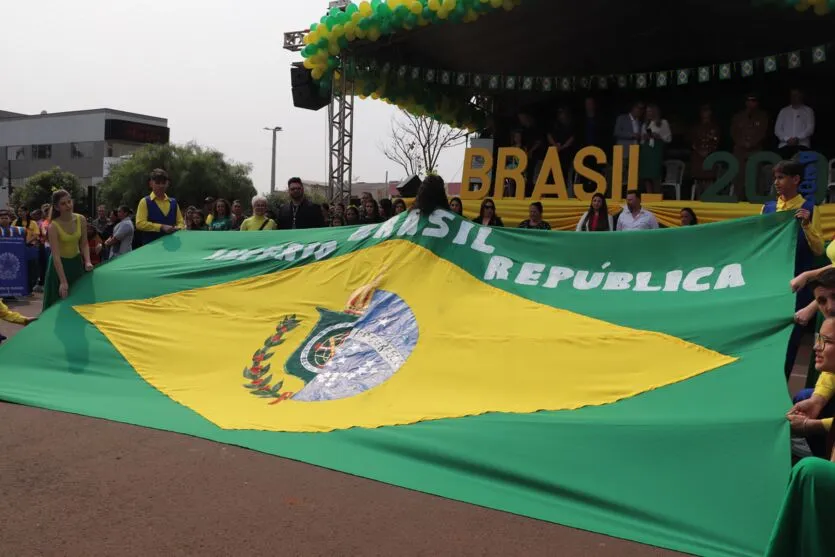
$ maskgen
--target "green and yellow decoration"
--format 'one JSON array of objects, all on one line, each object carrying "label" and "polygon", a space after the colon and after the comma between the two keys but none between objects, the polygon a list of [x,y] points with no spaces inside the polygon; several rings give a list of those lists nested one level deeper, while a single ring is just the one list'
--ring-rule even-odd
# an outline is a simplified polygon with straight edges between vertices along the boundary
[{"label": "green and yellow decoration", "polygon": [[[353,82],[355,92],[362,98],[369,97],[392,104],[419,116],[428,116],[458,128],[477,129],[483,126],[486,115],[470,102],[470,96],[461,91],[482,90],[517,90],[568,91],[597,88],[666,86],[671,83],[686,85],[692,81],[705,82],[716,76],[720,79],[728,79],[734,66],[742,77],[752,76],[759,60],[748,60],[711,67],[687,68],[642,74],[573,76],[511,76],[458,73],[438,69],[400,66],[392,68],[380,66],[374,61],[359,61],[344,55],[344,50],[357,41],[377,42],[384,37],[430,25],[449,23],[454,24],[475,22],[482,16],[498,10],[511,11],[524,0],[365,0],[339,8],[334,7],[316,23],[312,24],[303,39],[303,63],[319,86],[322,95],[330,95],[333,87],[344,75]],[[757,3],[779,4],[802,11],[812,9],[823,16],[835,7],[835,0],[753,0]],[[776,70],[778,55],[764,57],[761,65],[766,73]],[[826,45],[816,47],[812,59],[816,63],[825,60]],[[789,68],[799,67],[800,51],[787,54]],[[415,88],[415,81],[421,82],[423,86]]]},{"label": "green and yellow decoration", "polygon": [[[329,92],[338,76],[334,73],[340,68],[340,54],[350,43],[360,40],[377,41],[382,37],[432,24],[474,22],[487,13],[502,9],[509,11],[520,4],[521,0],[372,0],[349,4],[343,9],[333,8],[317,23],[311,24],[309,33],[302,38],[305,45],[301,52],[305,67],[310,70],[314,80],[318,81],[321,90],[325,93]],[[435,114],[440,119],[463,126],[475,126],[475,113],[468,110],[466,101],[435,94],[437,98],[428,106],[416,100],[413,104],[409,96],[420,94],[410,90],[408,95],[382,80],[368,76],[364,83],[365,95],[380,98],[415,113]]]}]

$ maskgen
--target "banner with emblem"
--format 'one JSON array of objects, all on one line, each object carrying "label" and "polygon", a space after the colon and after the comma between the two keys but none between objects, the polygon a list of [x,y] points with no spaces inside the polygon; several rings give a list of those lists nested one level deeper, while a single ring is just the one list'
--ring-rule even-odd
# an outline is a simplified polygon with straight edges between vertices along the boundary
[{"label": "banner with emblem", "polygon": [[0,298],[7,297],[20,297],[28,294],[27,279],[27,256],[24,236],[10,236],[0,235]]},{"label": "banner with emblem", "polygon": [[716,224],[650,232],[585,234],[482,227],[443,210],[425,218],[412,211],[375,225],[299,231],[171,235],[81,277],[68,298],[47,311],[3,348],[0,393],[2,400],[200,436],[463,501],[699,555],[761,555],[781,503],[789,471],[788,402],[782,365],[795,305],[789,288],[797,230],[793,215],[758,216]]}]

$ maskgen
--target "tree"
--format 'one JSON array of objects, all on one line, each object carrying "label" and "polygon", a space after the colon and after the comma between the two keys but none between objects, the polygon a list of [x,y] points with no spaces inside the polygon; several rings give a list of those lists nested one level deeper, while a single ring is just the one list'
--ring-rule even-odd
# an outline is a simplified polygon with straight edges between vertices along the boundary
[{"label": "tree", "polygon": [[426,173],[431,174],[437,172],[438,163],[440,156],[444,150],[455,147],[463,143],[466,139],[467,131],[454,129],[427,116],[416,116],[402,109],[391,120],[391,136],[389,145],[380,145],[380,149],[384,156],[401,167],[408,176]]},{"label": "tree", "polygon": [[238,198],[246,206],[257,192],[250,177],[251,165],[227,161],[222,153],[191,143],[184,145],[149,145],[137,151],[129,158],[115,166],[100,187],[99,200],[111,208],[124,204],[134,209],[141,198],[149,194],[148,179],[150,172],[157,167],[167,171],[170,178],[169,195],[175,198],[181,207],[192,205],[202,208],[205,197],[224,198],[231,201]]},{"label": "tree", "polygon": [[46,203],[51,203],[53,192],[62,189],[68,191],[74,201],[77,212],[85,206],[86,193],[79,180],[74,174],[61,170],[58,166],[50,170],[38,173],[29,178],[22,187],[15,189],[12,195],[11,204],[15,207],[23,206],[33,210],[40,207]]}]

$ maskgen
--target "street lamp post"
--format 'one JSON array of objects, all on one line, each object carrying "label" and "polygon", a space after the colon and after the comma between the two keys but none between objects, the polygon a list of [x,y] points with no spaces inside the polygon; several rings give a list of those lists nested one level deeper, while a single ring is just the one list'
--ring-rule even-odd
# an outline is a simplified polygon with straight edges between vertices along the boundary
[{"label": "street lamp post", "polygon": [[283,131],[282,127],[278,126],[272,127],[274,128],[266,127],[264,129],[272,132],[272,154],[271,177],[271,185],[270,192],[274,193],[276,189],[276,166],[277,144],[277,133]]}]

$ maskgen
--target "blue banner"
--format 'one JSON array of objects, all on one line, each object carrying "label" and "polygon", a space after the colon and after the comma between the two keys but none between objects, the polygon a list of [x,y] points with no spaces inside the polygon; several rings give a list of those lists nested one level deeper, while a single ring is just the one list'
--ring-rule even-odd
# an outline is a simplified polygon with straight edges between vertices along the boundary
[{"label": "blue banner", "polygon": [[27,255],[24,237],[0,237],[0,297],[13,297],[24,296],[28,294],[27,281]]}]

